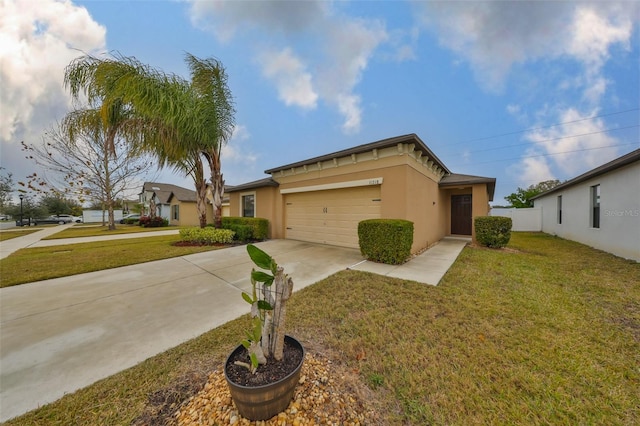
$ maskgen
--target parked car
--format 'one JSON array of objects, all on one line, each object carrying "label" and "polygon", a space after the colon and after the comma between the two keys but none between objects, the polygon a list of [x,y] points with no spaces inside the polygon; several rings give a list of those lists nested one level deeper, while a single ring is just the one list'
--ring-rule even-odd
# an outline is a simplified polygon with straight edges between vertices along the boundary
[{"label": "parked car", "polygon": [[67,224],[72,223],[72,216],[68,215],[54,215],[46,218],[32,219],[32,223],[36,225],[41,224]]},{"label": "parked car", "polygon": [[61,214],[59,215],[55,215],[55,217],[59,217],[60,218],[62,217],[69,218],[71,222],[77,223],[81,223],[83,222],[83,218],[82,217],[74,216],[66,214]]},{"label": "parked car", "polygon": [[21,221],[20,219],[16,220],[16,226],[20,227],[24,226],[28,226],[35,225],[36,223],[34,219],[28,218],[23,218]]},{"label": "parked car", "polygon": [[123,216],[123,217],[119,222],[120,224],[124,224],[127,223],[128,220],[132,220],[136,221],[140,220],[140,214],[130,214]]}]

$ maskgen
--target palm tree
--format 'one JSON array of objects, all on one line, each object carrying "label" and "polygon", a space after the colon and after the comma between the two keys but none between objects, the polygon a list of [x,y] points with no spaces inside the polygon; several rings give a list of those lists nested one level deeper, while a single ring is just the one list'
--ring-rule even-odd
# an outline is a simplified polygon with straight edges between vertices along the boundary
[{"label": "palm tree", "polygon": [[126,132],[133,145],[154,152],[161,168],[167,165],[193,176],[197,194],[200,227],[206,226],[206,202],[207,188],[201,156],[206,160],[211,172],[211,185],[214,203],[214,223],[219,228],[221,224],[221,205],[224,192],[220,156],[222,147],[229,139],[234,126],[234,109],[225,71],[222,63],[214,59],[201,60],[190,54],[186,54],[186,59],[191,71],[191,83],[173,74],[167,74],[145,65],[134,58],[120,57],[101,59],[89,56],[78,58],[67,67],[65,83],[76,100],[84,94],[90,103],[100,101],[102,117],[106,127],[118,117],[114,109],[123,104],[131,115],[127,121],[117,123],[126,127]]},{"label": "palm tree", "polygon": [[234,118],[235,111],[232,102],[232,96],[227,84],[227,76],[222,63],[214,59],[201,60],[192,55],[187,53],[186,60],[191,71],[191,87],[199,100],[197,109],[198,115],[203,121],[195,125],[193,130],[197,137],[200,152],[207,161],[211,174],[210,180],[214,212],[214,226],[220,229],[222,214],[222,201],[224,194],[224,182],[221,170],[221,149],[228,141],[232,134],[235,125]]}]

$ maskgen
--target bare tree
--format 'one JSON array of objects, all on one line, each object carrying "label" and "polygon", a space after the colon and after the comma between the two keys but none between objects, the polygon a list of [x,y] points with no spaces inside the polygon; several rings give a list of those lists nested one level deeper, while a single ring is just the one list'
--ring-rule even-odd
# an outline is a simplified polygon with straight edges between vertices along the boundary
[{"label": "bare tree", "polygon": [[[0,176],[0,213],[5,213],[5,209],[11,206],[11,197],[13,190],[13,182],[12,173],[3,174],[3,172]],[[4,169],[3,167],[0,167],[0,171]]]},{"label": "bare tree", "polygon": [[81,201],[88,200],[103,203],[108,212],[108,225],[110,230],[115,229],[114,207],[119,197],[123,197],[126,190],[136,185],[151,168],[153,164],[150,156],[134,149],[122,138],[109,138],[103,129],[98,110],[82,110],[85,119],[94,111],[95,120],[93,125],[88,125],[89,121],[85,122],[85,126],[75,128],[72,138],[64,125],[59,125],[46,133],[40,145],[30,145],[23,142],[23,150],[28,153],[28,157],[47,170],[45,181],[59,193],[77,196]]}]

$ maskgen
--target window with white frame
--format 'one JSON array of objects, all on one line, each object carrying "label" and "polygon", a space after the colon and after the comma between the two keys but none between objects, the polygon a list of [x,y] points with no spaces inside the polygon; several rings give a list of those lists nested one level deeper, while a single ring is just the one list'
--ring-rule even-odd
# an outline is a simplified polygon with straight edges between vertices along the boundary
[{"label": "window with white frame", "polygon": [[179,220],[179,205],[172,205],[171,208],[171,216],[172,220]]},{"label": "window with white frame", "polygon": [[601,197],[600,189],[600,185],[591,186],[591,207],[590,211],[591,227],[594,228],[600,228],[600,195]]},{"label": "window with white frame", "polygon": [[250,193],[252,194],[247,194],[241,195],[241,217],[255,217],[255,193]]}]

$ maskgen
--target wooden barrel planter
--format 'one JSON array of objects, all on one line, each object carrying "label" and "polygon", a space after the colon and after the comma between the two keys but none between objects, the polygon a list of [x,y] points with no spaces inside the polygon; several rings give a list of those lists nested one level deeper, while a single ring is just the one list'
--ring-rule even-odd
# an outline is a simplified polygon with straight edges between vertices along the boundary
[{"label": "wooden barrel planter", "polygon": [[231,360],[236,358],[239,354],[246,350],[241,344],[230,354],[225,363],[224,374],[230,390],[231,396],[241,416],[252,421],[261,420],[267,420],[278,414],[286,409],[293,398],[294,391],[299,381],[302,366],[304,358],[304,349],[300,342],[290,336],[285,336],[285,343],[299,348],[302,353],[302,357],[294,370],[280,380],[265,385],[255,386],[246,386],[238,384],[232,381],[229,376],[228,371]]}]

